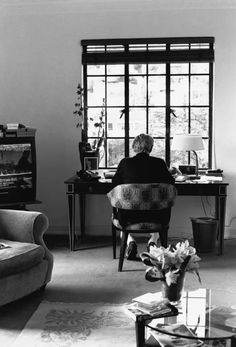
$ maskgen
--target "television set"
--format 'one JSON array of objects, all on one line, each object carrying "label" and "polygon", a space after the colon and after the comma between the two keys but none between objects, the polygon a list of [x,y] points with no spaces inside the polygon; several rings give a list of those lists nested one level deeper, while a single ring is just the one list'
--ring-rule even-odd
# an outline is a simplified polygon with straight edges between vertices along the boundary
[{"label": "television set", "polygon": [[0,139],[0,204],[8,203],[32,201],[36,200],[36,160],[35,137],[4,137]]}]

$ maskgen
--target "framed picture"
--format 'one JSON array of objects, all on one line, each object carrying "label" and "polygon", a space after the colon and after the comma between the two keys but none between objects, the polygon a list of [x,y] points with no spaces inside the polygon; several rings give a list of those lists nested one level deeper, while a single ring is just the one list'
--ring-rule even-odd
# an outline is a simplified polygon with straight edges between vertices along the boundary
[{"label": "framed picture", "polygon": [[98,170],[98,158],[96,157],[84,157],[84,170]]}]

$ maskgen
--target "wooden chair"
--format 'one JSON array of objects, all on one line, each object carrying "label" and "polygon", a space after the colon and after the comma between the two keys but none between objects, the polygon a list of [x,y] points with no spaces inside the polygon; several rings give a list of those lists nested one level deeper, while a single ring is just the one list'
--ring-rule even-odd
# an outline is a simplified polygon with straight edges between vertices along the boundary
[{"label": "wooden chair", "polygon": [[118,267],[118,271],[122,271],[127,241],[129,233],[159,233],[161,245],[165,247],[167,246],[169,224],[171,213],[171,208],[174,204],[177,192],[175,187],[173,185],[164,183],[156,183],[142,184],[122,184],[113,188],[107,195],[113,208],[112,221],[113,258],[116,259],[116,235],[117,231],[122,232],[119,263]]}]

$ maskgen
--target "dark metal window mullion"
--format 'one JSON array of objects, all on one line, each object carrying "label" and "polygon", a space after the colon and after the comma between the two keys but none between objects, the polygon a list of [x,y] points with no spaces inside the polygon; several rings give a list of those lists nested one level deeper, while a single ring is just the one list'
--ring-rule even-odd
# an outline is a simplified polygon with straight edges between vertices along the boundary
[{"label": "dark metal window mullion", "polygon": [[[129,155],[129,64],[127,63],[125,63],[125,82],[124,80],[125,86],[125,115],[124,113],[125,120],[124,118],[125,126],[125,157],[128,157]],[[126,45],[125,48],[126,52],[128,52],[128,45]]]},{"label": "dark metal window mullion", "polygon": [[[191,63],[189,63],[188,80],[189,85],[188,92],[188,98],[189,96],[188,105],[188,132],[191,133],[191,111],[190,113],[191,107]],[[191,155],[189,150],[188,153],[188,164],[191,164]]]},{"label": "dark metal window mullion", "polygon": [[107,143],[107,64],[105,64],[105,101],[104,106],[105,110],[104,108],[105,116],[105,139],[106,139],[104,144],[105,154],[105,167],[107,167],[107,156],[108,158],[107,151],[108,148]]},{"label": "dark metal window mullion", "polygon": [[146,132],[148,135],[149,129],[149,97],[148,99],[149,91],[149,64],[146,64]]},{"label": "dark metal window mullion", "polygon": [[[165,160],[168,167],[170,166],[170,147],[171,149],[170,142],[170,98],[170,90],[171,86],[170,75],[170,63],[166,63],[166,127],[165,150]],[[166,49],[169,50],[170,48],[170,44],[167,44],[167,45]]]},{"label": "dark metal window mullion", "polygon": [[[88,124],[87,120],[88,116],[87,111],[87,95],[88,91],[87,84],[87,64],[84,64],[83,67],[83,91],[84,91],[83,95],[83,99],[84,105],[83,104],[84,110],[84,115],[82,133],[82,137],[81,141],[83,141],[87,142],[88,136]],[[86,47],[83,48],[86,49]]]},{"label": "dark metal window mullion", "polygon": [[[209,168],[212,168],[212,147],[213,131],[212,127],[213,119],[212,121],[213,113],[213,75],[214,71],[213,70],[214,68],[213,63],[209,63],[210,67],[209,65],[209,114],[208,127],[209,125],[208,134],[208,157],[208,164]],[[214,44],[212,44],[209,46],[213,49]]]}]

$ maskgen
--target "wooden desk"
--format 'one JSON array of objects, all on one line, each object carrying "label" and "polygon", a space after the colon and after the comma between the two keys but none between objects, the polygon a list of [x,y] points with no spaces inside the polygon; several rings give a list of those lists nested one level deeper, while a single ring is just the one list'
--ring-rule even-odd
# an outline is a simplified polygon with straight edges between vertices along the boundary
[{"label": "wooden desk", "polygon": [[[85,235],[85,198],[87,194],[97,194],[104,195],[108,193],[113,187],[111,180],[103,180],[96,182],[88,182],[82,181],[75,175],[65,181],[66,187],[66,193],[68,201],[69,223],[69,234],[70,250],[75,251],[75,222],[76,200],[76,195],[79,195],[80,221],[81,238],[83,239]],[[224,233],[225,215],[227,191],[228,183],[223,182],[205,183],[200,183],[198,180],[193,183],[183,182],[176,182],[175,186],[176,186],[179,196],[215,196],[215,218],[219,220],[218,237],[218,254],[223,255],[224,239]]]}]

